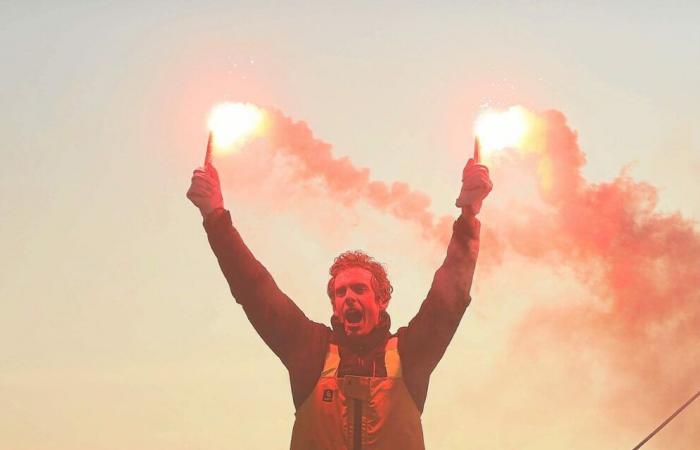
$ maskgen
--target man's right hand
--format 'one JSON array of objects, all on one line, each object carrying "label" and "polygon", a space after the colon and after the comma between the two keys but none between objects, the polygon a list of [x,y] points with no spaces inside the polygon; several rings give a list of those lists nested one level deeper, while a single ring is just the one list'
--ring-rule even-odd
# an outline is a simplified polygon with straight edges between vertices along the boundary
[{"label": "man's right hand", "polygon": [[493,184],[489,176],[488,168],[484,165],[475,163],[474,158],[469,160],[463,171],[461,191],[459,197],[456,201],[456,206],[462,208],[462,214],[465,216],[478,214],[481,208],[483,200],[493,188]]},{"label": "man's right hand", "polygon": [[189,200],[199,209],[203,217],[205,217],[216,209],[223,208],[223,200],[219,178],[216,170],[213,165],[209,164],[206,166],[195,169],[191,181],[191,185],[186,195]]}]

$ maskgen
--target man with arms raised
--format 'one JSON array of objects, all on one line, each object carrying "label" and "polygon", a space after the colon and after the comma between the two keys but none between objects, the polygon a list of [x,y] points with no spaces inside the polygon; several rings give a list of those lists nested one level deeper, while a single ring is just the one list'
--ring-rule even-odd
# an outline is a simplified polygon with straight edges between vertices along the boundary
[{"label": "man with arms raised", "polygon": [[330,327],[309,320],[291,299],[280,290],[267,270],[255,258],[233,226],[229,212],[224,207],[217,170],[211,165],[195,170],[187,196],[200,210],[209,242],[233,295],[262,339],[281,360],[288,370],[296,413],[291,442],[291,450],[412,450],[425,448],[420,417],[425,403],[430,375],[443,355],[471,299],[469,294],[478,253],[480,224],[475,215],[492,187],[487,168],[470,160],[463,171],[462,188],[456,205],[461,208],[461,216],[455,221],[445,260],[435,274],[431,287],[416,316],[394,334],[390,333],[390,317],[386,310],[391,298],[392,288],[383,265],[360,251],[346,252],[338,256],[331,267],[327,291],[333,310]]}]

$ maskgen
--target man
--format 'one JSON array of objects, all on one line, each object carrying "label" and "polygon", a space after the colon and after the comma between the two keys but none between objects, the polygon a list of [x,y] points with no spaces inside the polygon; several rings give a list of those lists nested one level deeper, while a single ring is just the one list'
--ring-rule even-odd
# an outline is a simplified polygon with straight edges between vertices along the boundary
[{"label": "man", "polygon": [[219,179],[216,169],[211,165],[195,170],[187,197],[200,209],[209,241],[233,295],[262,339],[281,360],[288,370],[296,414],[291,443],[291,450],[411,450],[424,448],[420,417],[425,403],[430,375],[443,355],[471,299],[469,295],[478,252],[480,223],[475,217],[492,186],[486,167],[469,160],[463,172],[462,188],[456,205],[463,211],[454,225],[445,260],[436,273],[431,287],[416,316],[395,334],[390,333],[390,318],[386,310],[391,298],[392,288],[383,266],[367,255],[359,251],[343,253],[336,258],[331,268],[327,291],[333,310],[330,327],[309,320],[290,298],[279,289],[266,269],[254,257],[233,226],[229,212],[224,209]]}]

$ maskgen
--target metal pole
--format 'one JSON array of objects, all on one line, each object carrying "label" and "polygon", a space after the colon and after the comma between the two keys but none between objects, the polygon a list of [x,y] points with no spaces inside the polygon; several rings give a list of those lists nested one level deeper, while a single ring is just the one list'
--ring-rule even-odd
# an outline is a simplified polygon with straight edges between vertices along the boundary
[{"label": "metal pole", "polygon": [[700,396],[700,391],[699,391],[687,401],[679,408],[668,418],[643,440],[636,446],[631,450],[638,450],[673,419],[697,398]]}]

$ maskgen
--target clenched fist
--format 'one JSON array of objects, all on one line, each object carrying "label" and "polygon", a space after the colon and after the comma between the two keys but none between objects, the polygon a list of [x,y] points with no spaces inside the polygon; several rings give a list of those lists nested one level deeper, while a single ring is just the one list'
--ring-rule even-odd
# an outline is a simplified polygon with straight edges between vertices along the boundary
[{"label": "clenched fist", "polygon": [[481,208],[483,200],[493,188],[492,182],[489,176],[488,168],[483,165],[474,163],[474,159],[469,159],[463,171],[461,192],[456,202],[456,206],[462,208],[462,215],[474,215],[478,214]]},{"label": "clenched fist", "polygon": [[223,208],[223,200],[219,178],[216,170],[213,165],[207,164],[206,166],[195,169],[191,181],[191,185],[186,195],[199,210],[204,218],[213,211],[219,208]]}]

